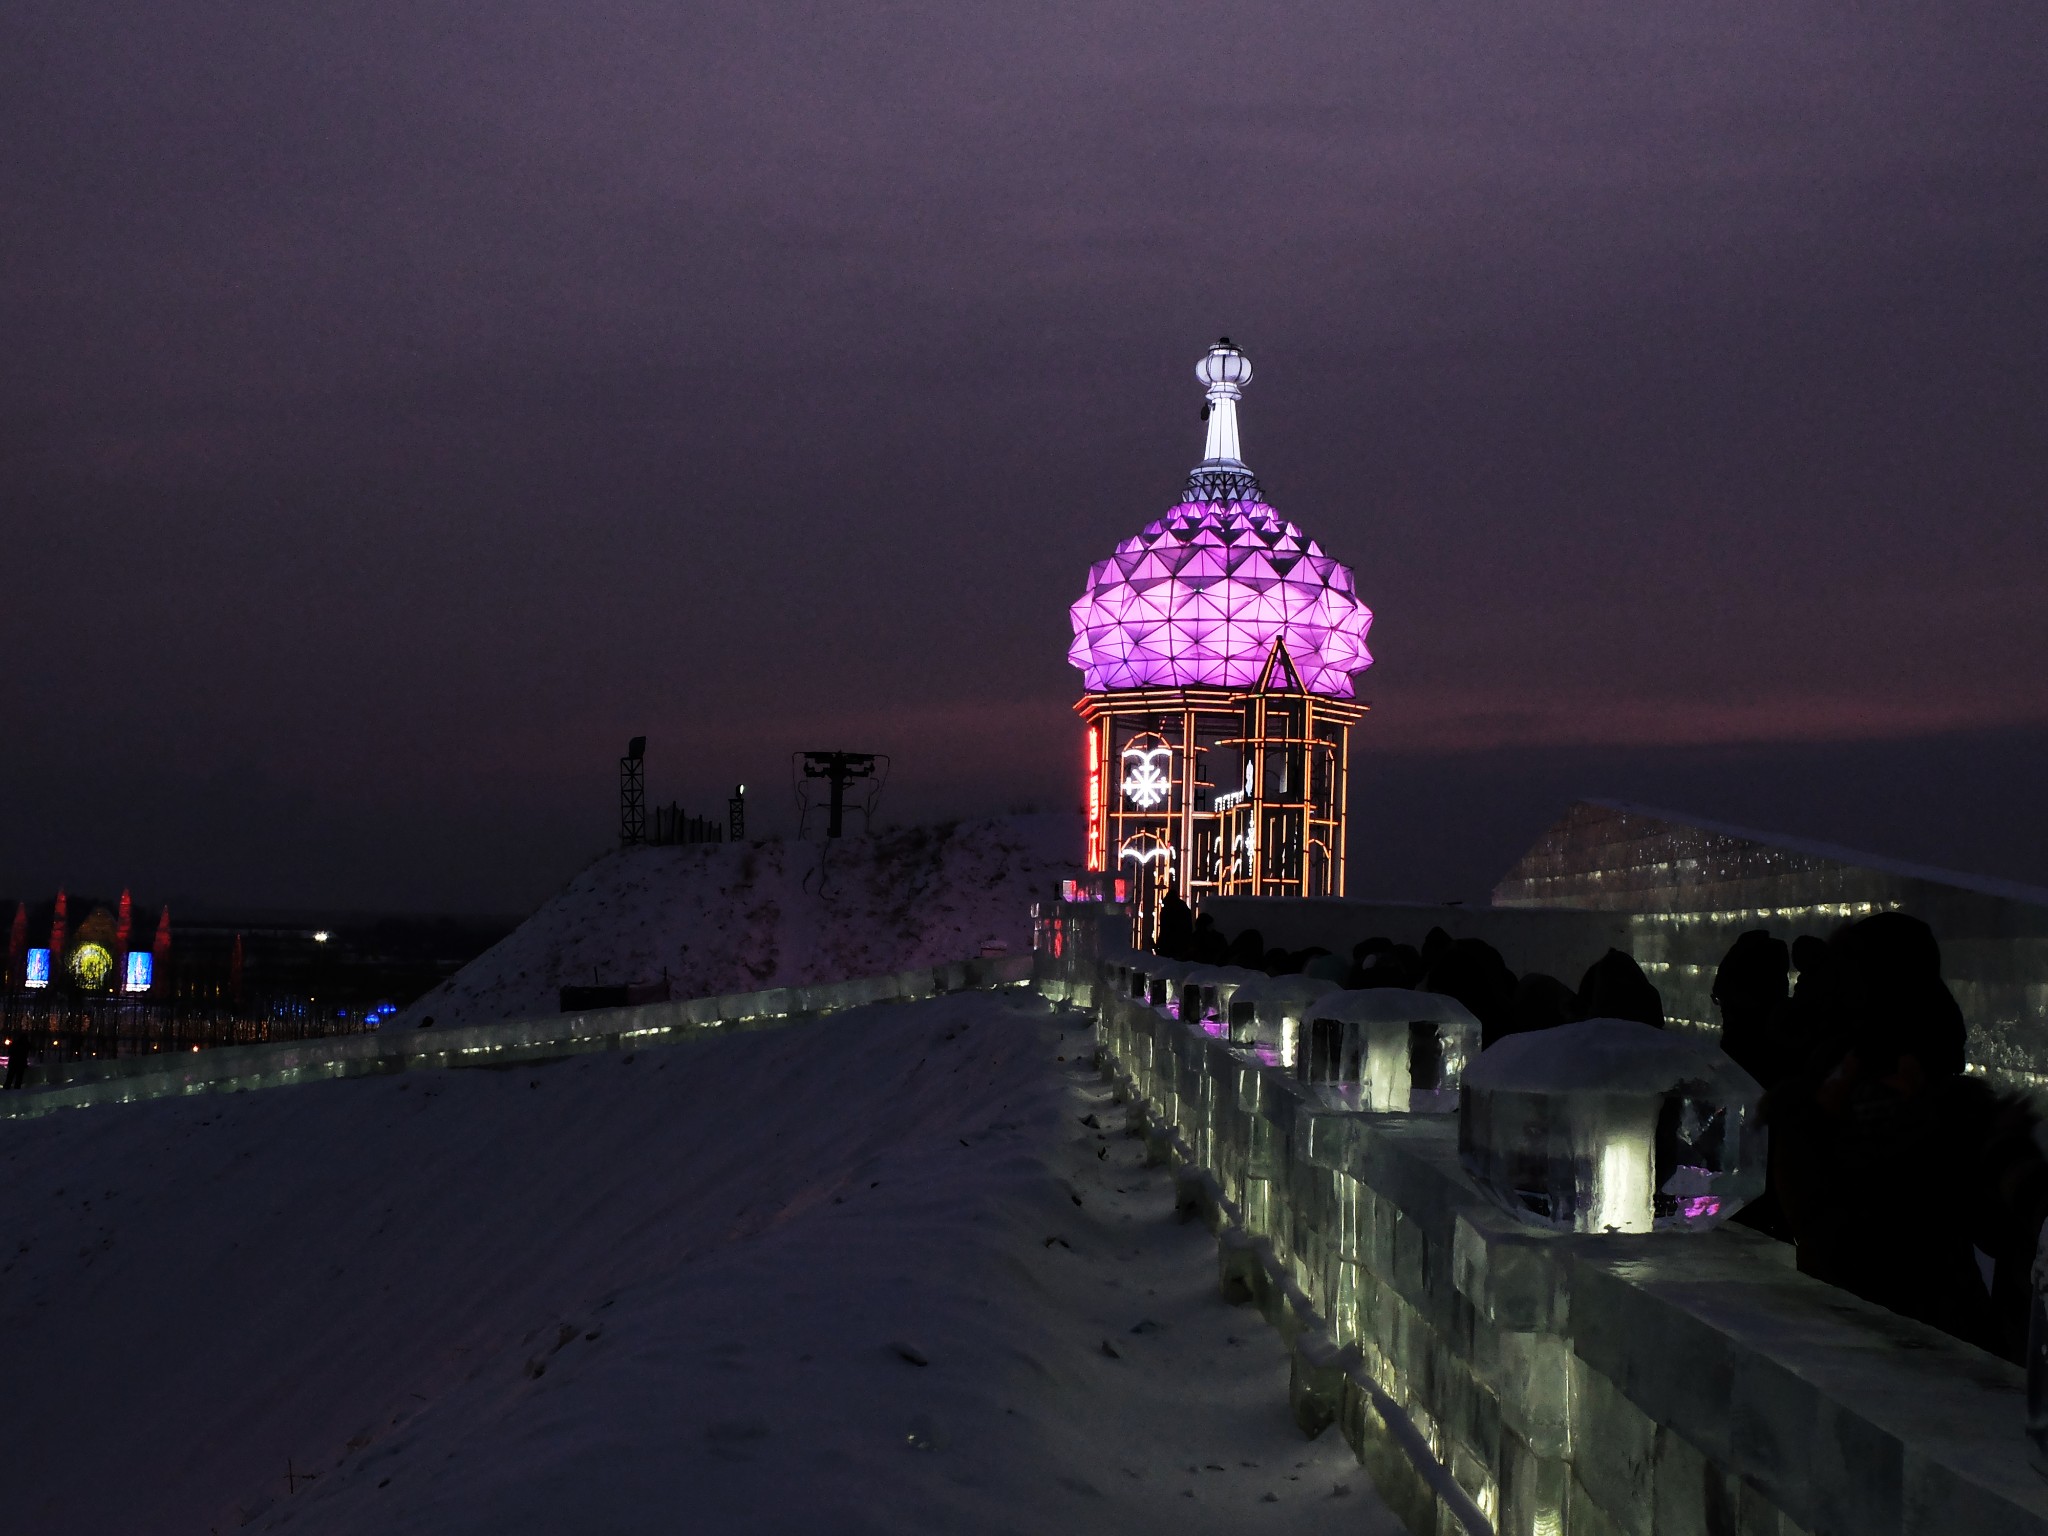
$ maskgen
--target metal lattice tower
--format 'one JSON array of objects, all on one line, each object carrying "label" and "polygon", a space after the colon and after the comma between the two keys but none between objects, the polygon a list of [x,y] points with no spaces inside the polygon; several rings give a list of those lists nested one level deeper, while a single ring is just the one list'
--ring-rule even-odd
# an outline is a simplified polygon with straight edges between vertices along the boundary
[{"label": "metal lattice tower", "polygon": [[620,845],[624,847],[645,843],[646,839],[644,762],[645,736],[632,738],[626,753],[620,760]]}]

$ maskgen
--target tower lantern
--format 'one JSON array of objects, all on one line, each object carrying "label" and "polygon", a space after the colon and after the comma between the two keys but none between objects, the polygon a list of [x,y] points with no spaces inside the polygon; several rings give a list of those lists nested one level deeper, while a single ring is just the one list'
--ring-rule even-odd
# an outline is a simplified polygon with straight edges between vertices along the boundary
[{"label": "tower lantern", "polygon": [[1208,894],[1343,895],[1348,732],[1367,710],[1353,695],[1353,676],[1372,664],[1366,641],[1372,613],[1357,597],[1353,573],[1269,505],[1241,453],[1237,407],[1253,374],[1249,358],[1223,338],[1195,366],[1207,394],[1205,451],[1176,506],[1091,568],[1084,594],[1072,605],[1069,660],[1084,673],[1084,695],[1075,708],[1086,726],[1088,867],[1129,880],[1139,936],[1149,936],[1169,890],[1195,904]]}]

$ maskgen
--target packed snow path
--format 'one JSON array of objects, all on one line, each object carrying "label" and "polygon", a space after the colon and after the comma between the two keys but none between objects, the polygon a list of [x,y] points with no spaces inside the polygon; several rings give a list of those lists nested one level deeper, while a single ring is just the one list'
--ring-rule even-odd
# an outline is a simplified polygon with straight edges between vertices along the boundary
[{"label": "packed snow path", "polygon": [[8,1342],[0,1431],[8,1462],[0,1530],[46,1533],[265,1531],[356,1533],[1000,1532],[1396,1531],[1337,1434],[1307,1443],[1290,1424],[1282,1345],[1253,1313],[1219,1300],[1212,1237],[1174,1218],[1169,1176],[1148,1168],[1090,1067],[1088,1032],[1022,993],[954,996],[661,1049],[499,1069],[434,1072],[87,1110],[4,1124],[0,1333]]}]

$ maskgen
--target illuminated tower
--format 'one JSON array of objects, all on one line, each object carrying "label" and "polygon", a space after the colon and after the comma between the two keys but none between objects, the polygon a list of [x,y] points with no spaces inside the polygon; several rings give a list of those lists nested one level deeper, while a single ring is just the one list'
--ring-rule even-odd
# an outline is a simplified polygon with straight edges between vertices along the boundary
[{"label": "illuminated tower", "polygon": [[1148,935],[1169,889],[1193,903],[1209,893],[1306,896],[1343,894],[1348,730],[1366,711],[1353,695],[1352,677],[1372,663],[1365,641],[1372,615],[1356,596],[1353,574],[1267,504],[1240,451],[1236,406],[1253,374],[1249,359],[1224,338],[1195,368],[1207,391],[1207,444],[1178,504],[1091,569],[1085,592],[1072,607],[1070,661],[1084,672],[1086,693],[1075,707],[1087,726],[1088,868],[1129,878],[1139,934]]}]

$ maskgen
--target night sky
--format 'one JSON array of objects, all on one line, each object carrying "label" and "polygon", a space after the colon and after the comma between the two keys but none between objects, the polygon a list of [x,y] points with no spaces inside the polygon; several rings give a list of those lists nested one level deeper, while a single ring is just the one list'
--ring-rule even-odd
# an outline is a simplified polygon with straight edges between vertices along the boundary
[{"label": "night sky", "polygon": [[629,735],[650,737],[649,798],[709,811],[744,777],[762,831],[790,824],[789,752],[808,745],[893,753],[892,818],[1079,804],[1066,612],[1090,563],[1169,506],[1202,445],[1193,362],[1223,332],[1253,356],[1244,449],[1276,505],[1354,567],[1376,620],[1354,807],[1355,892],[1473,896],[1576,794],[1619,795],[1980,871],[2048,882],[2048,195],[2048,7],[1744,4],[706,5],[614,0],[308,5],[11,0],[0,35],[0,893],[89,888],[247,905],[520,911],[613,837],[615,759]]}]

